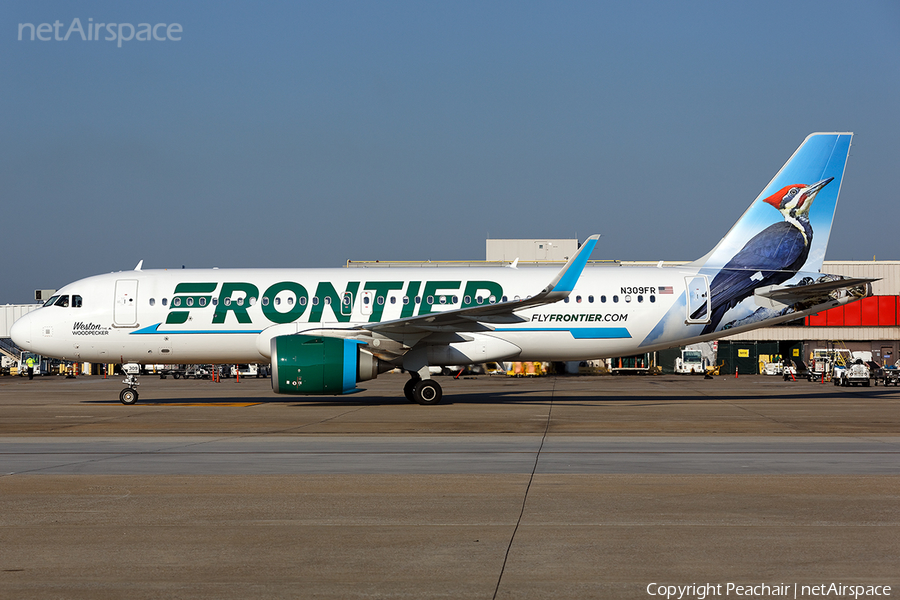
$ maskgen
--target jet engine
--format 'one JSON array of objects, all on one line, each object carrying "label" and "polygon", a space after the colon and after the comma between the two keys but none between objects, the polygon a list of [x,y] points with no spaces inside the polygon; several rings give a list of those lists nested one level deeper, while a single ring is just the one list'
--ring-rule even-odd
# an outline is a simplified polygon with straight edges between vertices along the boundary
[{"label": "jet engine", "polygon": [[339,395],[362,391],[355,386],[358,382],[374,379],[378,374],[392,368],[389,364],[383,363],[363,348],[362,342],[347,339],[297,334],[274,337],[270,342],[272,373],[271,379],[273,392],[283,394],[310,395]]}]

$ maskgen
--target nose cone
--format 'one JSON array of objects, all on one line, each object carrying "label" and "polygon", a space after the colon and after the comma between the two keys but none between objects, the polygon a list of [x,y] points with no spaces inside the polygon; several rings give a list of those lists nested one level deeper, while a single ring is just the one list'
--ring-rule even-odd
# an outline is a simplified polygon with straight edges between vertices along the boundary
[{"label": "nose cone", "polygon": [[26,350],[31,349],[33,340],[32,327],[33,318],[31,314],[26,314],[14,322],[10,330],[10,336],[13,341],[18,347]]}]

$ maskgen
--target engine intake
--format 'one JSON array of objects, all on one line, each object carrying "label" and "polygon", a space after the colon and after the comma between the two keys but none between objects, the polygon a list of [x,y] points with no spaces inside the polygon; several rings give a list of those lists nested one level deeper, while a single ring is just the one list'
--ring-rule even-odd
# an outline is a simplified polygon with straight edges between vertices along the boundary
[{"label": "engine intake", "polygon": [[274,337],[271,341],[272,388],[275,393],[302,395],[339,395],[363,391],[356,387],[357,382],[373,379],[381,372],[388,370],[392,367],[383,363],[362,347],[363,343],[355,340],[298,334]]}]

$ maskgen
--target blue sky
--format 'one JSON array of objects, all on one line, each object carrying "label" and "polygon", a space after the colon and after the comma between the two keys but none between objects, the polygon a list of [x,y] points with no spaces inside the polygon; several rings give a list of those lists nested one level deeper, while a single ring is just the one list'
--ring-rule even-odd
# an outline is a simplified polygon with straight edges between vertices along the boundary
[{"label": "blue sky", "polygon": [[[146,268],[336,266],[354,260],[484,259],[485,238],[566,238],[602,234],[593,258],[633,260],[696,259],[716,244],[808,134],[814,131],[855,131],[826,260],[900,259],[895,212],[900,116],[900,5],[896,2],[445,2],[7,2],[0,9],[0,192],[3,209],[2,303],[30,302],[34,288],[55,288],[87,275],[132,268],[141,259]],[[179,23],[181,41],[34,41],[17,39],[20,23],[62,22],[64,32],[75,17],[86,23]]]}]

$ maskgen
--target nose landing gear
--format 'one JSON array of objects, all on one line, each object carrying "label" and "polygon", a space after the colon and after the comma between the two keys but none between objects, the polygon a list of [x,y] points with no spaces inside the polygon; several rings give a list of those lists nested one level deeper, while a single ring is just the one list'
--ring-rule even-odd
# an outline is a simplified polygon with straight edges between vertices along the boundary
[{"label": "nose landing gear", "polygon": [[123,382],[128,386],[120,392],[119,398],[121,402],[126,405],[131,405],[137,402],[139,395],[135,388],[139,385],[139,383],[136,376],[132,374],[127,374]]}]

